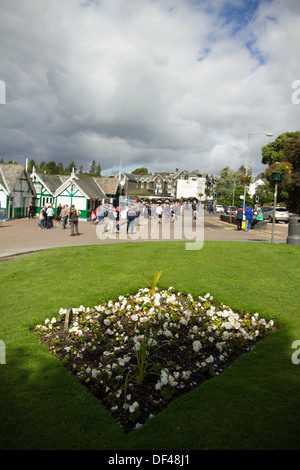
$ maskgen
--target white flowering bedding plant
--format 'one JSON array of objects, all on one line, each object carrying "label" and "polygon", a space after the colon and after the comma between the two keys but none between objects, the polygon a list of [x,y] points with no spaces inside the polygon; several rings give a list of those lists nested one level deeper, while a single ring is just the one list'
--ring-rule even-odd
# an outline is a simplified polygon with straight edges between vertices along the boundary
[{"label": "white flowering bedding plant", "polygon": [[163,290],[153,287],[140,289],[135,295],[120,296],[117,300],[100,304],[91,308],[82,306],[72,309],[72,317],[66,332],[64,327],[67,310],[60,308],[58,318],[46,319],[44,324],[36,326],[34,332],[39,335],[40,339],[91,391],[127,431],[138,427],[169,404],[172,399],[190,390],[207,379],[222,372],[224,368],[239,356],[254,346],[256,342],[269,334],[275,327],[273,320],[267,321],[257,313],[253,315],[243,312],[234,312],[229,306],[214,303],[212,295],[208,294],[194,298],[191,294],[177,293],[173,287]]}]

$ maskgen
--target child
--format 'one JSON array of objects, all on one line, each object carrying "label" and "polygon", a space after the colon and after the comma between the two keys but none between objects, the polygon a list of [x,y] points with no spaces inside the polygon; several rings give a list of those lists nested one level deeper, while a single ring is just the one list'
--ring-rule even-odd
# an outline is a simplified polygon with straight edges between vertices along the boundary
[{"label": "child", "polygon": [[91,223],[94,224],[95,219],[96,221],[96,215],[94,210],[91,215]]}]

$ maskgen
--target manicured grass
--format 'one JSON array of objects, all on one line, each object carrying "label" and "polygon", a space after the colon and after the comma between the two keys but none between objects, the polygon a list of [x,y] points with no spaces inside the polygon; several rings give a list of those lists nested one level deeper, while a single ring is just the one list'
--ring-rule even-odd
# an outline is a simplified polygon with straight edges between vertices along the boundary
[{"label": "manicured grass", "polygon": [[[198,251],[186,251],[184,242],[157,242],[53,249],[0,264],[1,288],[0,340],[6,344],[6,364],[0,365],[0,449],[176,449],[300,449],[300,366],[291,362],[293,340],[300,340],[299,299],[299,246],[230,242],[205,242],[203,249]],[[97,401],[36,338],[29,330],[46,319],[57,315],[60,307],[93,306],[104,300],[135,292],[153,278],[155,271],[164,270],[158,286],[165,288],[172,286],[181,291],[195,295],[212,294],[217,302],[223,302],[235,309],[244,309],[280,323],[280,329],[238,360],[223,373],[176,400],[160,414],[151,419],[139,430],[126,434]]]}]

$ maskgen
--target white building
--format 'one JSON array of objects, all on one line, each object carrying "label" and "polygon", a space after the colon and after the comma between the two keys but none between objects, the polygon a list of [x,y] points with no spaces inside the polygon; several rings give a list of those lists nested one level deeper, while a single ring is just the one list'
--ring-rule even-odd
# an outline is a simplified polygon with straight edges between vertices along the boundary
[{"label": "white building", "polygon": [[205,192],[206,184],[206,178],[196,173],[191,172],[186,175],[185,179],[181,179],[177,180],[176,195],[176,199],[185,198],[196,198],[201,201],[206,200]]},{"label": "white building", "polygon": [[255,195],[258,187],[263,186],[265,185],[265,181],[260,177],[259,176],[249,184],[248,191],[249,195],[252,197]]}]

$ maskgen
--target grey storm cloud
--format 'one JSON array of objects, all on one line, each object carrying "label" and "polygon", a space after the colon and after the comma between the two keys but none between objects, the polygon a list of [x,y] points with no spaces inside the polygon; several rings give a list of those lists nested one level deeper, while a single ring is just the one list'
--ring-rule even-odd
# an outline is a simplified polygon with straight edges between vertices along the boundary
[{"label": "grey storm cloud", "polygon": [[37,162],[53,160],[67,165],[72,161],[87,169],[93,160],[100,163],[104,174],[114,174],[121,167],[128,172],[143,165],[152,171],[196,168],[204,172],[217,174],[226,166],[237,170],[245,161],[249,133],[258,134],[251,139],[250,165],[256,173],[264,169],[261,160],[261,147],[270,141],[263,134],[272,133],[275,137],[284,132],[298,130],[300,108],[292,102],[292,84],[299,76],[298,46],[300,37],[300,13],[296,0],[270,0],[249,2],[242,0],[193,1],[189,0],[134,0],[127,2],[120,0],[84,1],[75,0],[43,2],[32,0],[17,2],[2,0],[0,24],[2,35],[0,48],[2,65],[0,79],[6,89],[6,103],[0,106],[1,159],[24,163],[26,158],[34,158]]}]

